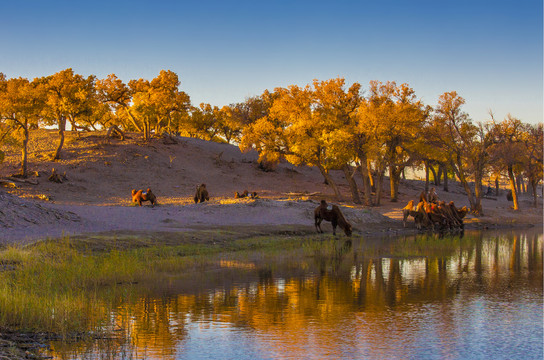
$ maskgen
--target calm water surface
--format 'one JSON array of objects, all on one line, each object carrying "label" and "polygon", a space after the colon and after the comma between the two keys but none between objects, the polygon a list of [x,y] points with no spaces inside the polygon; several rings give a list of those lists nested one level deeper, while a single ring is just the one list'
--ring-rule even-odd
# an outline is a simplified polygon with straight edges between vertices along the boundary
[{"label": "calm water surface", "polygon": [[344,237],[325,241],[310,252],[292,253],[264,262],[262,254],[248,255],[245,261],[224,258],[216,269],[182,280],[175,277],[158,279],[132,300],[103,303],[108,315],[103,328],[113,330],[113,337],[89,342],[53,343],[51,355],[56,359],[358,359],[543,359],[543,242],[542,229],[528,231],[468,232],[462,237],[431,237],[417,236],[381,239],[353,239],[350,245]]}]

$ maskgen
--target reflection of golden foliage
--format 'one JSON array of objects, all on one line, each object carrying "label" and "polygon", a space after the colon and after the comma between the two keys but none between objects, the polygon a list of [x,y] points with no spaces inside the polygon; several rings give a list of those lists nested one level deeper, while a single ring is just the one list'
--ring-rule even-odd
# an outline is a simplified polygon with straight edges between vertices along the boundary
[{"label": "reflection of golden foliage", "polygon": [[[298,265],[297,273],[304,268],[304,273],[317,275],[306,277],[272,277],[264,281],[234,284],[226,288],[214,288],[192,295],[181,295],[159,298],[143,297],[131,304],[117,306],[109,318],[111,328],[125,330],[136,353],[158,358],[175,359],[175,351],[187,336],[189,324],[197,323],[200,328],[211,328],[218,325],[224,328],[245,329],[255,332],[257,341],[255,346],[263,346],[263,354],[275,354],[284,358],[300,358],[301,350],[317,344],[339,359],[345,354],[345,343],[357,343],[363,337],[371,337],[373,346],[368,349],[368,357],[383,358],[381,351],[389,346],[386,342],[392,329],[400,329],[408,339],[420,323],[411,316],[413,309],[418,320],[420,304],[449,302],[457,297],[459,277],[487,276],[491,289],[501,288],[504,281],[514,275],[519,277],[529,269],[542,269],[542,235],[535,239],[507,238],[494,238],[472,247],[465,243],[459,252],[459,243],[447,242],[448,254],[433,255],[420,241],[402,250],[411,252],[412,256],[369,257],[335,256],[330,262],[314,261]],[[258,270],[254,264],[243,260],[222,260],[220,264],[222,268],[253,269]],[[454,335],[448,326],[438,329],[441,338],[447,338]],[[396,307],[402,316],[395,316],[393,322],[383,320],[391,314],[392,307]],[[100,308],[95,323],[103,318],[107,308]],[[426,256],[413,256],[423,246],[426,250]],[[346,329],[340,342],[336,332]],[[541,279],[534,277],[535,286],[541,286]],[[395,249],[387,245],[388,251],[394,253]],[[429,243],[435,242],[435,238],[428,238]],[[232,272],[225,271],[230,280]]]}]

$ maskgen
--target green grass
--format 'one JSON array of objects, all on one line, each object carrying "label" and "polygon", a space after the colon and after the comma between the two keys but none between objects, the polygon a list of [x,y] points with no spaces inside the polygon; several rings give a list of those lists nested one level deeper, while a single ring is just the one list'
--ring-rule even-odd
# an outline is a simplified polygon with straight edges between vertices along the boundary
[{"label": "green grass", "polygon": [[161,244],[157,239],[133,235],[105,236],[89,238],[67,238],[43,241],[26,247],[12,246],[0,250],[0,262],[4,267],[4,271],[0,271],[0,326],[22,331],[51,332],[65,336],[100,328],[99,314],[105,311],[96,305],[105,299],[131,296],[131,284],[154,281],[170,274],[188,273],[216,266],[220,258],[239,259],[258,258],[264,262],[290,249],[310,255],[314,252],[309,244],[320,238],[313,236],[252,236],[232,240],[233,234],[212,232],[204,233],[205,241],[196,239],[194,234],[182,234],[176,246],[167,239]]}]

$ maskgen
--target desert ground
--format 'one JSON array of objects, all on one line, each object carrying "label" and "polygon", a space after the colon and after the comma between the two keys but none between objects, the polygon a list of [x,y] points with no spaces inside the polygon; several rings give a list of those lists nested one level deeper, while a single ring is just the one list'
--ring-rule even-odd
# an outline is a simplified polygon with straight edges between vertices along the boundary
[{"label": "desert ground", "polygon": [[[302,233],[315,231],[313,224],[313,211],[321,199],[339,205],[347,219],[353,224],[355,234],[366,236],[417,232],[412,220],[405,229],[402,223],[402,208],[411,200],[417,200],[425,185],[424,181],[413,179],[401,180],[399,202],[390,202],[387,177],[380,206],[367,207],[353,204],[343,171],[332,171],[333,177],[339,185],[343,198],[337,199],[316,168],[280,163],[270,173],[259,169],[257,152],[241,153],[237,146],[183,137],[177,138],[177,144],[157,138],[145,144],[139,134],[129,134],[124,141],[106,137],[105,132],[79,133],[68,132],[60,161],[50,161],[58,141],[58,135],[53,130],[37,130],[32,133],[29,149],[29,170],[32,175],[24,182],[9,180],[20,168],[20,149],[4,146],[5,160],[0,166],[0,179],[7,179],[9,183],[0,188],[0,242],[5,243],[26,243],[46,238],[53,238],[65,235],[89,235],[106,232],[167,232],[226,227],[235,228],[256,227],[266,231],[283,227],[298,229]],[[500,196],[483,199],[484,216],[476,217],[469,214],[465,222],[468,228],[518,226],[542,226],[543,211],[541,196],[535,209],[532,204],[532,197],[528,194],[521,194],[520,211],[513,211],[503,189]],[[449,192],[443,191],[442,186],[436,186],[440,200],[454,201],[457,207],[468,206],[468,199],[460,185],[450,180]],[[141,208],[131,202],[131,189],[151,189],[157,197],[158,205],[152,207],[148,201]],[[205,182],[210,196],[210,202],[195,204],[193,200],[196,186]],[[257,199],[234,199],[234,193],[246,190],[259,194]],[[67,174],[62,183],[47,180],[53,168],[60,174]],[[323,225],[325,232],[331,232],[330,222]],[[362,180],[357,176],[358,184],[362,190]]]}]

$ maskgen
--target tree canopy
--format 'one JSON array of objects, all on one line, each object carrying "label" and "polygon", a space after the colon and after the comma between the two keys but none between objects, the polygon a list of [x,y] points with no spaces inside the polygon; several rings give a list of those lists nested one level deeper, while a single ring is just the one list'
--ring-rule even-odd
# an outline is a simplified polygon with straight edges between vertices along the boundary
[{"label": "tree canopy", "polygon": [[[536,189],[542,178],[542,124],[529,125],[510,115],[498,123],[493,117],[483,122],[473,122],[463,108],[465,101],[455,90],[443,93],[434,107],[424,104],[408,84],[371,81],[366,89],[356,82],[348,86],[344,78],[316,80],[304,86],[292,85],[264,91],[241,102],[221,106],[204,103],[193,106],[188,94],[180,89],[182,84],[177,74],[170,70],[163,70],[153,79],[132,79],[125,83],[113,73],[100,80],[93,75],[83,76],[69,68],[52,75],[30,80],[22,78],[8,78],[0,72],[0,143],[18,143],[22,149],[21,176],[27,176],[28,140],[33,129],[45,126],[59,128],[59,145],[53,157],[59,160],[68,124],[72,131],[97,130],[115,127],[140,134],[145,141],[165,133],[237,144],[243,152],[252,148],[259,153],[259,162],[264,169],[271,169],[280,161],[317,167],[338,198],[343,197],[330,172],[336,170],[343,171],[349,186],[353,203],[380,205],[384,176],[389,175],[392,202],[398,199],[398,186],[406,168],[425,167],[427,178],[430,170],[437,182],[443,174],[446,192],[448,176],[454,175],[464,187],[473,212],[481,215],[482,184],[485,178],[501,175],[509,180],[514,199],[514,209],[518,208],[515,179],[524,178],[530,183],[536,201]],[[363,189],[358,190],[356,177],[362,181]],[[440,169],[436,176],[435,165]]]}]

